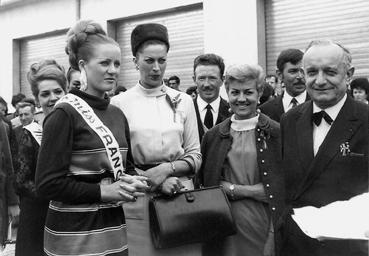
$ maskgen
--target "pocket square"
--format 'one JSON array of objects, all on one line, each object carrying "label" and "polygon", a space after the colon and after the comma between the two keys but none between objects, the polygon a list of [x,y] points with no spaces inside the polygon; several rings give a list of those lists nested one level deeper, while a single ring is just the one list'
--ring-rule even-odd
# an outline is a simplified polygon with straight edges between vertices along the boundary
[{"label": "pocket square", "polygon": [[360,157],[364,157],[364,153],[361,153],[349,152],[350,153],[347,155],[351,156]]}]

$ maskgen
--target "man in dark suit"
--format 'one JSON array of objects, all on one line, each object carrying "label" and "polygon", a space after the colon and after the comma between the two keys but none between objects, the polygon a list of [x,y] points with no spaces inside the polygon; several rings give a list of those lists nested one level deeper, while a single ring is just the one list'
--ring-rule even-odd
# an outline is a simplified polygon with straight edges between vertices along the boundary
[{"label": "man in dark suit", "polygon": [[224,79],[224,71],[225,67],[223,59],[221,57],[214,54],[204,54],[195,58],[194,63],[194,74],[193,79],[197,87],[198,95],[194,102],[196,112],[200,142],[205,132],[221,122],[231,115],[229,111],[229,106],[227,102],[219,96],[219,91]]},{"label": "man in dark suit", "polygon": [[[336,201],[347,200],[352,197],[368,191],[368,145],[369,111],[368,105],[356,102],[346,94],[348,84],[352,77],[355,68],[351,66],[351,57],[348,50],[336,43],[327,40],[325,41],[312,41],[304,54],[303,61],[307,89],[312,100],[294,108],[282,116],[281,123],[283,165],[286,185],[287,207],[282,223],[281,230],[285,238],[281,255],[288,256],[332,256],[368,256],[367,242],[358,240],[338,240],[330,239],[318,240],[305,235],[291,217],[292,209],[308,206],[321,207]],[[323,222],[320,227],[325,228]]]},{"label": "man in dark suit", "polygon": [[277,70],[276,72],[280,81],[285,85],[285,90],[283,94],[267,102],[260,106],[261,112],[267,115],[272,119],[280,123],[280,118],[282,114],[286,112],[290,109],[296,106],[305,102],[308,98],[306,91],[305,81],[303,72],[302,67],[302,62],[303,52],[298,49],[286,49],[279,54],[277,61]]}]

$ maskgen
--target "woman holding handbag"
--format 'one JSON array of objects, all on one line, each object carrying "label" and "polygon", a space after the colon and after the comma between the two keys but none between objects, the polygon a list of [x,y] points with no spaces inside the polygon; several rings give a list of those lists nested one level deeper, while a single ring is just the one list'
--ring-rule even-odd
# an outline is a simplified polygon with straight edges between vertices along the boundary
[{"label": "woman holding handbag", "polygon": [[127,224],[129,255],[138,256],[148,255],[152,256],[161,255],[200,255],[200,246],[197,244],[169,249],[155,249],[150,236],[148,205],[149,198],[155,194],[165,194],[170,195],[177,192],[189,182],[188,176],[192,175],[199,169],[201,162],[196,116],[193,102],[190,96],[166,86],[163,82],[169,48],[168,32],[165,26],[154,23],[137,25],[131,34],[131,45],[134,58],[134,63],[140,75],[138,83],[132,88],[123,93],[112,98],[112,103],[122,109],[127,117],[130,126],[133,157],[140,173],[148,178],[151,186],[151,193],[147,193],[144,198],[140,198],[136,203],[124,204]]},{"label": "woman holding handbag", "polygon": [[201,145],[201,151],[203,155],[202,167],[197,175],[197,183],[206,187],[217,185],[222,185],[226,192],[231,203],[231,208],[237,229],[237,234],[228,237],[220,241],[213,241],[205,245],[203,249],[203,255],[242,256],[246,254],[256,256],[275,255],[274,241],[279,241],[273,228],[276,224],[283,205],[283,176],[280,170],[280,135],[279,124],[257,111],[257,103],[263,91],[263,81],[264,77],[262,67],[255,65],[235,65],[228,68],[225,77],[225,85],[233,115],[206,133]]},{"label": "woman holding handbag", "polygon": [[44,250],[47,255],[128,255],[126,241],[125,222],[122,206],[122,202],[134,201],[147,189],[146,178],[128,175],[135,173],[130,147],[129,130],[125,116],[119,109],[109,104],[109,100],[106,96],[106,92],[111,90],[116,84],[120,66],[120,49],[117,43],[108,37],[100,25],[92,21],[80,21],[69,30],[66,50],[69,56],[69,61],[72,68],[81,70],[81,90],[73,89],[56,104],[54,111],[47,116],[44,122],[43,138],[40,149],[36,173],[36,182],[37,192],[51,201],[48,212],[44,235]]}]

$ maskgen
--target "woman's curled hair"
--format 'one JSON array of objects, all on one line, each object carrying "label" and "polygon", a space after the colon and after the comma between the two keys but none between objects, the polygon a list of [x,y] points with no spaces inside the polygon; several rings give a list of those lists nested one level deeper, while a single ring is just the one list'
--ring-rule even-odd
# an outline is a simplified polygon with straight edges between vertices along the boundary
[{"label": "woman's curled hair", "polygon": [[65,92],[66,90],[66,86],[67,82],[64,68],[60,65],[53,59],[47,59],[36,63],[34,63],[30,66],[30,70],[27,73],[27,79],[31,86],[32,93],[35,98],[38,98],[39,89],[38,85],[40,81],[47,80],[53,80],[57,82]]}]

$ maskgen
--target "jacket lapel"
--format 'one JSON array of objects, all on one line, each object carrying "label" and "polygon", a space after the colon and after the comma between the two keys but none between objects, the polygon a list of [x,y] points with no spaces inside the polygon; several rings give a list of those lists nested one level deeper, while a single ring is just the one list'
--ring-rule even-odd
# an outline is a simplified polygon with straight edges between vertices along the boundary
[{"label": "jacket lapel", "polygon": [[301,188],[296,195],[296,198],[309,188],[314,181],[326,168],[329,163],[336,155],[340,153],[340,145],[346,142],[348,142],[355,133],[360,125],[361,125],[361,121],[357,117],[356,109],[353,103],[353,99],[348,97],[344,105],[338,115],[327,135],[320,147],[304,178],[302,179]]},{"label": "jacket lapel", "polygon": [[204,132],[203,125],[201,120],[198,106],[197,102],[197,98],[196,98],[193,100],[196,114],[198,129],[200,141],[201,141],[204,134]]},{"label": "jacket lapel", "polygon": [[215,124],[219,124],[220,123],[230,116],[230,113],[228,111],[229,107],[227,102],[224,99],[220,98],[220,103],[218,112],[218,116]]},{"label": "jacket lapel", "polygon": [[303,106],[300,111],[300,115],[296,122],[296,129],[298,149],[299,154],[302,165],[305,173],[308,171],[314,157],[313,150],[313,135],[312,114],[312,103],[308,103]]}]

